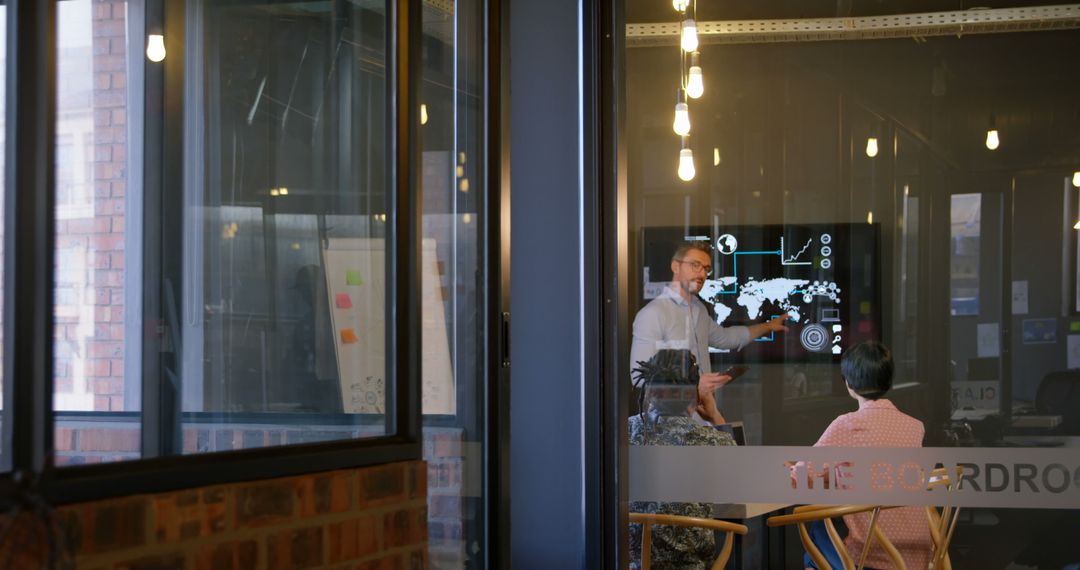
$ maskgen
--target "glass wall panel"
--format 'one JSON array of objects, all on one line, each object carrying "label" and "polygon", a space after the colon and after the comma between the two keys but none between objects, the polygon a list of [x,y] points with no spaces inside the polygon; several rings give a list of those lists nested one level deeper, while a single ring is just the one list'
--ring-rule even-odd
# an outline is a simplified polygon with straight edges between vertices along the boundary
[{"label": "glass wall panel", "polygon": [[[1049,15],[990,10],[982,16],[1013,21],[1012,33],[955,35],[943,23],[909,30],[892,17],[917,10],[902,2],[848,3],[838,9],[769,1],[742,5],[626,0],[625,123],[627,224],[619,230],[629,249],[629,266],[619,268],[629,292],[631,335],[619,341],[629,360],[620,381],[631,390],[628,436],[630,511],[733,520],[749,527],[736,541],[734,568],[804,568],[804,549],[795,521],[782,515],[812,517],[802,505],[893,505],[876,519],[909,568],[924,568],[937,553],[947,552],[955,568],[1061,568],[1080,564],[1073,537],[1080,535],[1080,374],[1080,317],[1077,292],[1080,162],[1080,120],[1072,94],[1079,85],[1070,54],[1080,50],[1080,31],[1044,29]],[[681,567],[712,564],[724,535],[653,526],[652,562]],[[840,531],[858,561],[871,517],[870,512],[845,517]],[[936,548],[932,520],[951,517],[945,506],[961,507],[948,549]],[[642,525],[625,528],[632,562],[641,558]],[[896,567],[884,549],[870,547],[867,567]],[[918,10],[948,12],[956,6],[932,1]]]},{"label": "glass wall panel", "polygon": [[183,221],[173,254],[183,259],[176,312],[185,350],[178,357],[183,379],[178,405],[182,413],[182,453],[197,453],[390,434],[394,392],[387,376],[390,248],[394,216],[388,175],[392,153],[387,151],[388,108],[386,67],[386,15],[383,5],[360,2],[324,3],[237,3],[211,1],[187,3],[183,134],[182,195],[177,212],[166,212],[166,223]]},{"label": "glass wall panel", "polygon": [[136,320],[141,291],[138,272],[132,273],[131,253],[141,251],[141,181],[137,178],[142,119],[140,82],[142,58],[139,38],[142,26],[126,1],[74,0],[57,4],[57,108],[55,154],[56,211],[55,280],[54,409],[56,413],[55,451],[57,465],[93,463],[139,458],[140,454],[138,354],[142,332]]},{"label": "glass wall panel", "polygon": [[[0,6],[0,43],[4,44],[0,48],[0,69],[6,76],[7,50],[7,11],[6,6]],[[0,98],[0,142],[0,167],[5,163],[6,153],[5,141],[6,137],[6,88]],[[0,241],[4,235],[4,199],[0,198]],[[2,449],[3,441],[6,441],[6,437],[0,437],[0,466],[7,466],[6,450]],[[3,247],[0,247],[0,295],[3,291]],[[3,413],[4,394],[3,389],[3,373],[0,369],[0,413]],[[0,325],[3,321],[2,306],[0,306]],[[0,347],[0,359],[4,356]],[[0,172],[4,172],[4,168],[0,168]]]},{"label": "glass wall panel", "polygon": [[428,466],[428,520],[429,558],[432,568],[479,568],[488,567],[485,525],[484,460],[487,419],[487,338],[484,331],[485,302],[489,294],[484,256],[485,200],[484,112],[483,19],[485,2],[473,0],[450,4],[426,3],[423,10],[423,60],[421,94],[421,134],[423,182],[423,247],[421,292],[423,308],[423,419],[424,451]]},{"label": "glass wall panel", "polygon": [[163,15],[139,0],[75,0],[59,3],[59,92],[57,130],[56,461],[62,465],[393,435],[394,384],[389,369],[395,212],[390,181],[387,21],[385,4],[365,2],[311,3],[192,1]]}]

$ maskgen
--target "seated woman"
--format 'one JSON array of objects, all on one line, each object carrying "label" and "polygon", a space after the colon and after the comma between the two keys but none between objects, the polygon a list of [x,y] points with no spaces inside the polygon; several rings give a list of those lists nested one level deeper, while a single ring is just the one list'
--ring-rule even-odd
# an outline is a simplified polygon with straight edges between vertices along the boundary
[{"label": "seated woman", "polygon": [[[823,447],[875,447],[886,448],[921,447],[924,435],[923,423],[901,412],[884,396],[891,389],[894,366],[890,350],[879,342],[863,342],[848,349],[841,358],[841,372],[850,396],[858,402],[858,410],[836,418],[825,431],[815,445]],[[924,509],[917,507],[904,507],[880,511],[877,525],[898,549],[908,568],[927,568],[931,553],[931,542],[927,517]],[[869,513],[862,513],[843,517],[850,533],[845,541],[848,550],[856,560],[862,552],[869,528]],[[868,553],[865,564],[867,568],[887,569],[893,567],[888,556],[880,546],[874,544]],[[833,551],[823,524],[817,523],[812,532],[813,541],[824,551]],[[808,556],[806,567],[814,567]]]},{"label": "seated woman", "polygon": [[[648,363],[641,362],[635,372],[635,381],[641,388],[640,403],[641,413],[629,418],[629,437],[631,445],[735,446],[735,442],[729,433],[717,429],[716,425],[725,423],[710,392],[697,390],[698,373],[689,350],[660,350]],[[710,567],[716,555],[714,531],[690,527],[655,525],[652,532],[651,567],[657,570],[704,570]],[[665,514],[705,518],[712,518],[711,504],[705,503],[679,503],[631,502],[630,512]],[[634,570],[640,569],[642,529],[640,524],[630,524],[630,567]]]}]

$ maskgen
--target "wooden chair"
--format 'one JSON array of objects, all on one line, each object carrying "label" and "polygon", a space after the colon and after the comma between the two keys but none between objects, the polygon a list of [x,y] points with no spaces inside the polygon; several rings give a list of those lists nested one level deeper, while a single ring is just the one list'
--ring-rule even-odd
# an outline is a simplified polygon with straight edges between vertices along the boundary
[{"label": "wooden chair", "polygon": [[725,567],[733,549],[734,534],[745,535],[749,531],[745,525],[717,520],[674,515],[639,513],[629,513],[629,522],[642,524],[642,537],[641,570],[649,570],[651,565],[651,527],[654,524],[676,526],[695,527],[726,532],[724,543],[720,553],[712,566],[712,570],[721,570]]},{"label": "wooden chair", "polygon": [[[926,508],[933,546],[933,550],[929,566],[929,570],[952,570],[951,561],[948,554],[948,548],[954,533],[959,516],[960,507],[945,506],[940,512],[933,505]],[[932,473],[927,486],[928,490],[932,490],[943,487],[949,491],[960,490],[963,481],[961,467],[956,467],[955,475],[944,468],[935,469]]]},{"label": "wooden chair", "polygon": [[[830,540],[840,557],[843,564],[843,570],[862,569],[872,543],[878,542],[898,570],[906,570],[905,562],[899,552],[877,525],[878,515],[882,509],[895,508],[875,505],[849,505],[841,506],[808,505],[795,508],[793,514],[769,517],[766,522],[767,526],[774,527],[796,524],[805,550],[820,570],[834,570],[812,540],[806,524],[823,520]],[[831,518],[870,511],[871,517],[867,540],[856,564],[832,522]]]}]

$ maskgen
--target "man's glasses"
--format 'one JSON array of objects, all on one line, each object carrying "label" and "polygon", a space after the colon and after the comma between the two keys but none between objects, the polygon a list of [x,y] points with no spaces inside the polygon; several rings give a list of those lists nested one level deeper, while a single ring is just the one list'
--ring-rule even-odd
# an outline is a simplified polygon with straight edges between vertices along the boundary
[{"label": "man's glasses", "polygon": [[695,272],[704,270],[704,272],[707,277],[712,275],[712,271],[713,269],[711,265],[702,265],[699,261],[693,260],[688,261],[680,259],[675,260],[682,264],[686,264],[690,266]]}]

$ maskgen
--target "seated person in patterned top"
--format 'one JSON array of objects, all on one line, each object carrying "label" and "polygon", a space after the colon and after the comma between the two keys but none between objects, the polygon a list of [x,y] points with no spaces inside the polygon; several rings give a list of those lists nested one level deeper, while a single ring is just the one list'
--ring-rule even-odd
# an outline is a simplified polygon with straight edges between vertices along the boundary
[{"label": "seated person in patterned top", "polygon": [[[891,389],[894,366],[891,352],[885,345],[875,342],[863,342],[848,349],[841,358],[841,373],[850,396],[858,402],[858,410],[837,417],[820,437],[815,446],[830,447],[849,447],[914,448],[922,446],[924,431],[922,422],[901,412],[884,396]],[[924,509],[917,507],[903,507],[880,511],[877,525],[902,554],[908,568],[927,568],[931,551],[931,543],[928,520]],[[857,558],[862,552],[869,527],[869,513],[861,513],[843,517],[849,533],[845,541],[848,550]],[[887,553],[875,543],[869,551],[865,564],[867,568],[887,569],[893,567]],[[816,525],[812,533],[815,543],[825,551],[833,551],[823,525]],[[812,563],[807,563],[806,568],[814,567]]]},{"label": "seated person in patterned top", "polygon": [[[710,391],[698,392],[698,371],[689,350],[660,350],[648,363],[640,363],[635,372],[636,380],[641,380],[640,407],[642,412],[629,418],[629,437],[631,445],[735,446],[735,442],[730,434],[717,429],[716,424],[726,423]],[[652,531],[651,565],[654,570],[707,570],[717,554],[713,530],[688,527],[654,525]],[[711,519],[712,510],[710,503],[679,503],[631,502],[630,512],[667,514]],[[636,570],[640,568],[642,529],[640,524],[630,524],[630,568]],[[704,420],[691,417],[694,411]]]}]

